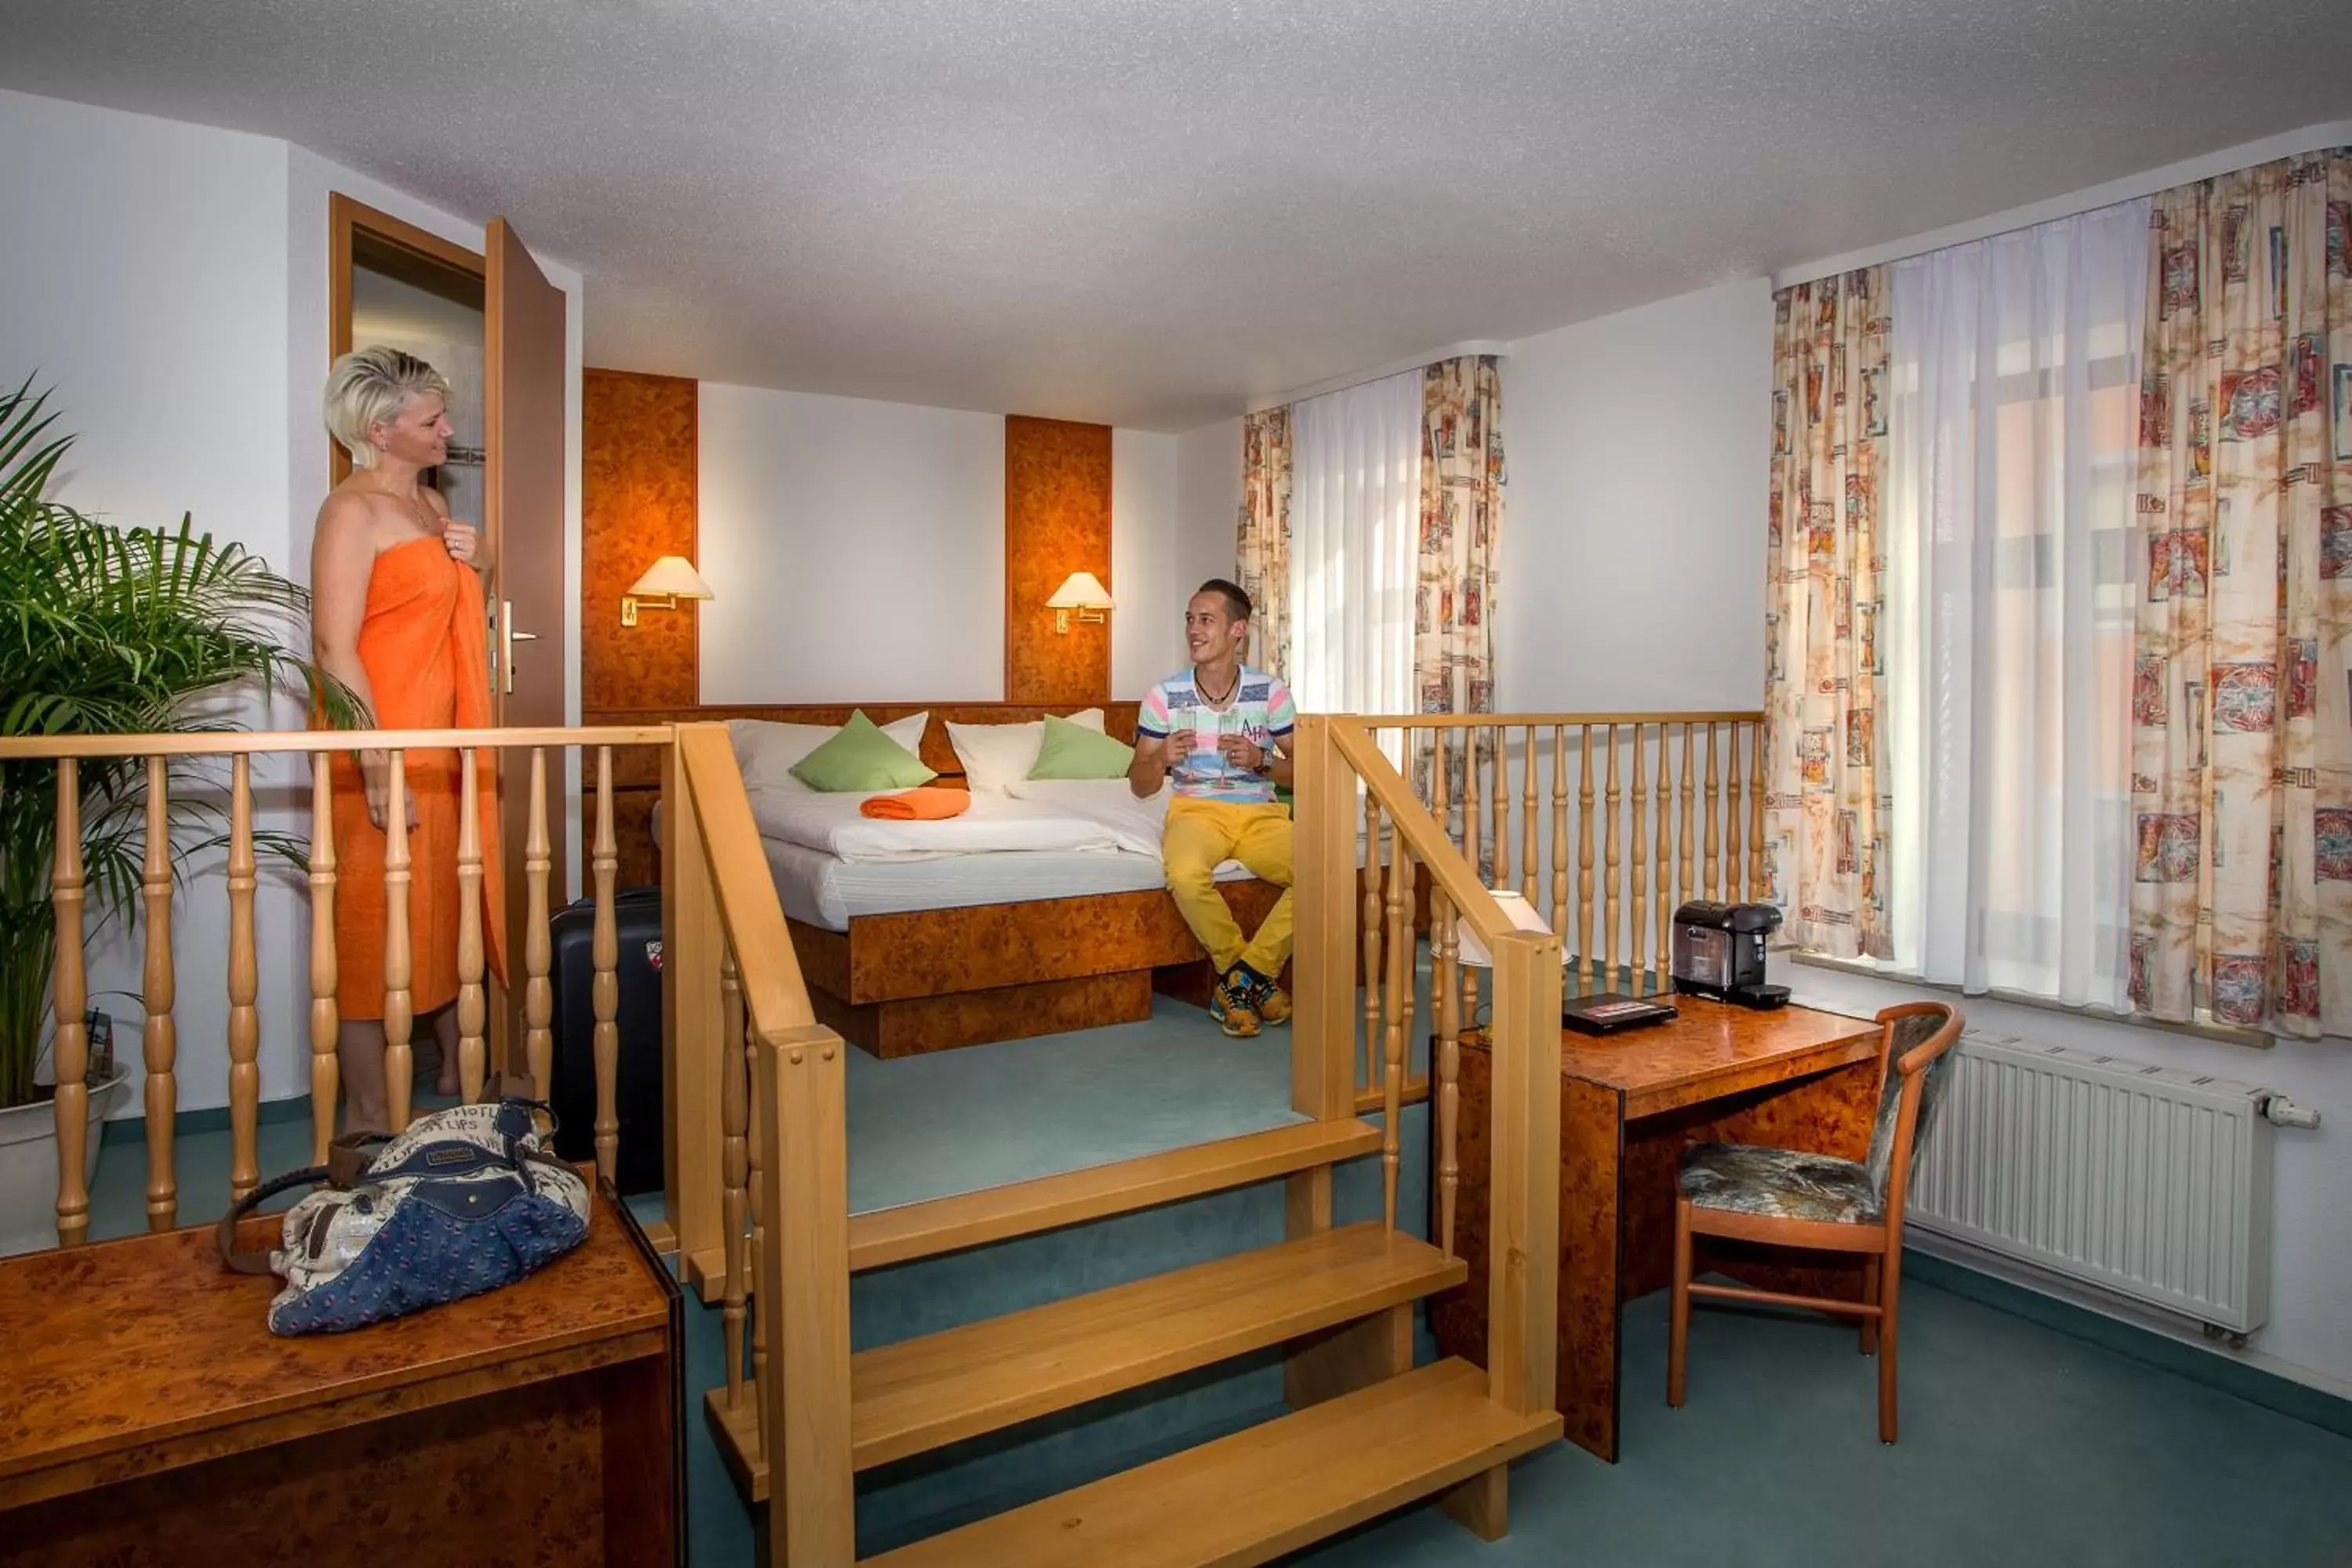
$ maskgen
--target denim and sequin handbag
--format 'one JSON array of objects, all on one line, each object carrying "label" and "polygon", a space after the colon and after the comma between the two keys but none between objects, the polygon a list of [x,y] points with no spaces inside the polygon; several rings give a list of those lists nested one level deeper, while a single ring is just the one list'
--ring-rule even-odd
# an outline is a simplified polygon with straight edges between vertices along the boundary
[{"label": "denim and sequin handbag", "polygon": [[[267,1183],[225,1215],[215,1237],[225,1263],[235,1271],[279,1275],[287,1283],[268,1308],[268,1327],[279,1335],[344,1331],[512,1283],[580,1244],[586,1235],[590,1193],[581,1173],[546,1150],[530,1100],[510,1095],[495,1103],[460,1105],[418,1117],[401,1135],[353,1134],[335,1141],[328,1166],[308,1168]],[[235,1250],[236,1222],[277,1192],[320,1183],[284,1215],[281,1247],[267,1253]]]}]

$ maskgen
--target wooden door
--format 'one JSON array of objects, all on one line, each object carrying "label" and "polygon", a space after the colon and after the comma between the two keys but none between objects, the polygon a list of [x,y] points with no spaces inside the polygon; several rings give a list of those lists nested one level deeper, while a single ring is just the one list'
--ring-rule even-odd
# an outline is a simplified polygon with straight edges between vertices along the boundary
[{"label": "wooden door", "polygon": [[[541,273],[524,245],[503,219],[491,220],[485,236],[486,527],[494,560],[489,607],[494,660],[494,706],[501,727],[561,727],[565,721],[564,549],[566,300]],[[509,978],[509,1022],[519,1005],[529,912],[525,870],[530,796],[528,752],[509,753],[500,781],[500,819]],[[551,750],[548,759],[548,825],[551,852],[551,909],[561,905],[564,868],[570,865],[562,754]]]}]

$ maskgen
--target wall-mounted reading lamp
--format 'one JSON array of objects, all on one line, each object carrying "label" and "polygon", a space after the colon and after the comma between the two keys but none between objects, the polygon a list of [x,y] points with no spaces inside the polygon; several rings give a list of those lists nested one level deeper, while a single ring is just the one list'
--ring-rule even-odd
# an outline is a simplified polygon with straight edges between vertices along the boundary
[{"label": "wall-mounted reading lamp", "polygon": [[621,598],[621,625],[635,627],[640,609],[678,609],[682,601],[713,599],[713,592],[690,562],[678,555],[662,555]]},{"label": "wall-mounted reading lamp", "polygon": [[1115,602],[1109,592],[1091,572],[1077,572],[1070,574],[1045,604],[1056,611],[1055,628],[1057,635],[1068,635],[1074,613],[1080,623],[1104,624],[1107,620],[1106,612],[1115,607]]}]

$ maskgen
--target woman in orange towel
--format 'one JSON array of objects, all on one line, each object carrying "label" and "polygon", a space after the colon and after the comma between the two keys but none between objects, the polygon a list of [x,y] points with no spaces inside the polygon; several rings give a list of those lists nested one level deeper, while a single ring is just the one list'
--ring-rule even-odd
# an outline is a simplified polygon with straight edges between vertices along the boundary
[{"label": "woman in orange towel", "polygon": [[[484,727],[491,723],[485,601],[478,573],[488,565],[477,528],[451,518],[440,495],[420,475],[445,461],[453,430],[444,416],[449,384],[425,362],[380,346],[346,354],[332,366],[323,402],[328,429],[351,452],[354,470],[324,501],[316,524],[311,569],[315,658],[352,689],[381,729]],[[333,758],[339,1043],[350,1130],[386,1130],[389,1121],[384,1059],[385,820],[390,760],[379,750]],[[439,1093],[458,1092],[456,1007],[459,905],[457,865],[460,789],[457,752],[410,751],[404,767],[411,866],[412,1007],[440,1041]],[[491,970],[503,981],[504,959],[493,752],[481,752],[478,769],[485,880],[484,937]]]}]

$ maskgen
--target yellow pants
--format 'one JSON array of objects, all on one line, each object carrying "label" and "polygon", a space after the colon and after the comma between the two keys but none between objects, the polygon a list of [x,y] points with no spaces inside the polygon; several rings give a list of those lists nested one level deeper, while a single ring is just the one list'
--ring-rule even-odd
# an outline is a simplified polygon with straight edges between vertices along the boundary
[{"label": "yellow pants", "polygon": [[[1292,952],[1293,826],[1288,807],[1278,803],[1245,804],[1177,797],[1170,805],[1162,838],[1167,885],[1186,921],[1223,974],[1238,960],[1265,977],[1277,976]],[[1236,859],[1257,878],[1285,889],[1255,934],[1246,940],[1214,882],[1214,868],[1226,859]]]}]

